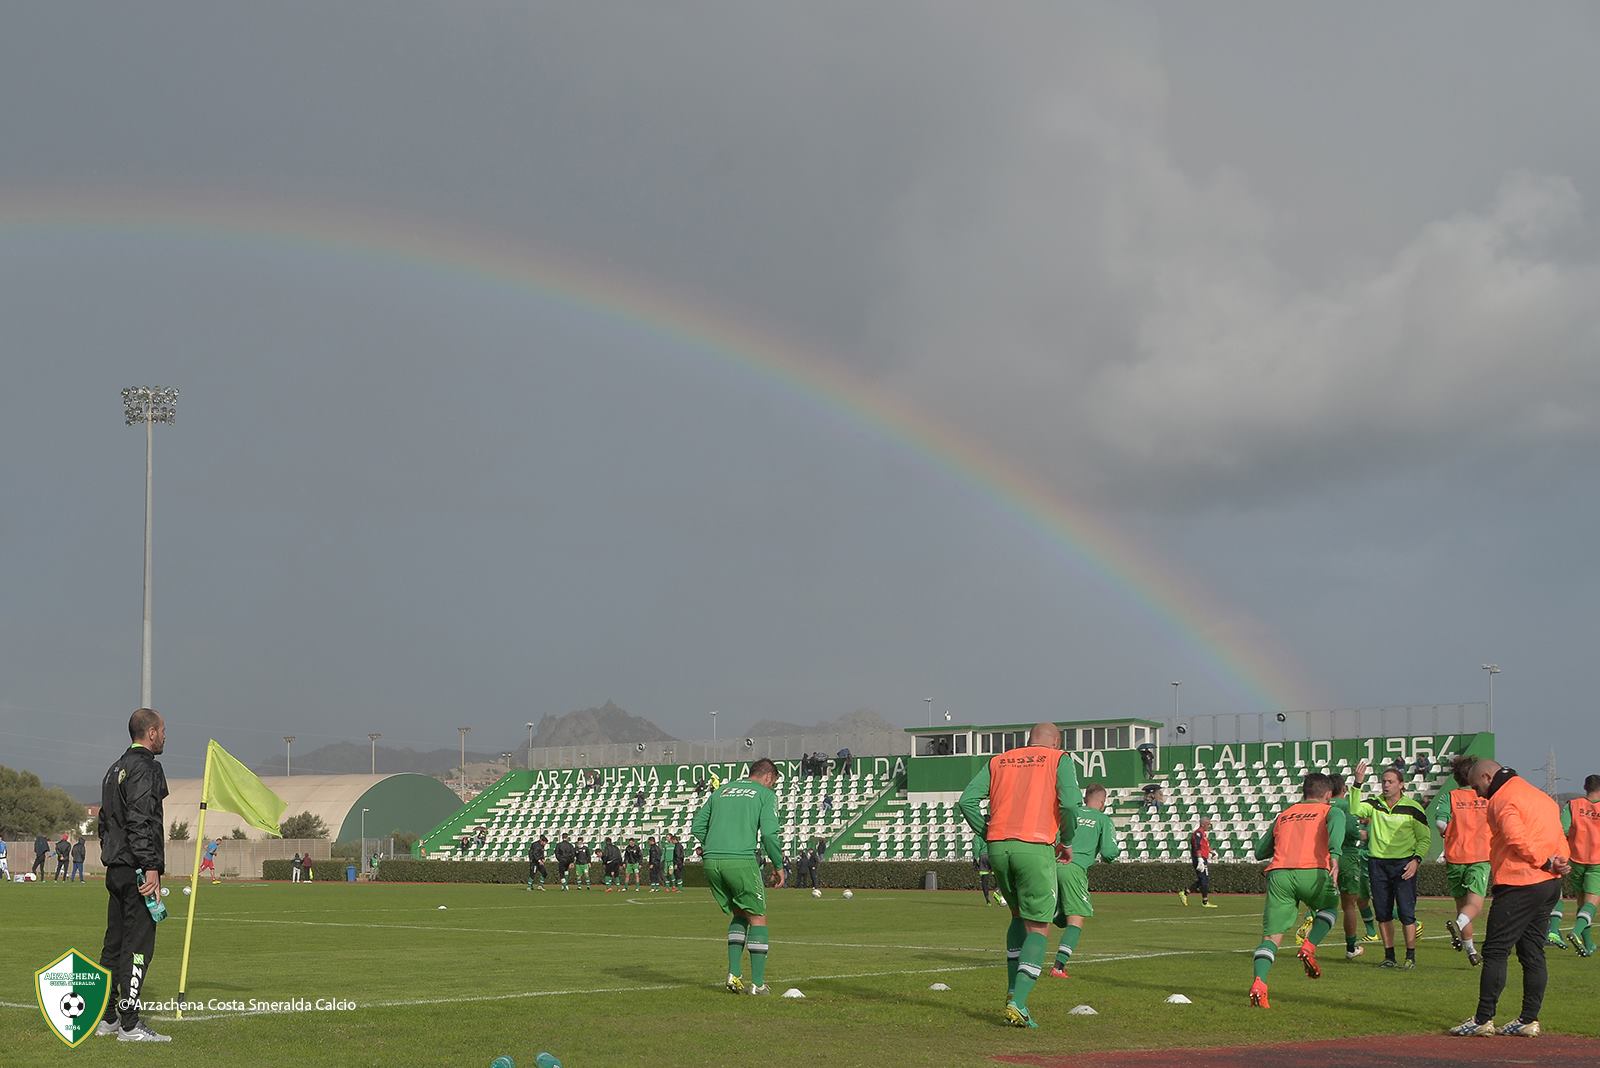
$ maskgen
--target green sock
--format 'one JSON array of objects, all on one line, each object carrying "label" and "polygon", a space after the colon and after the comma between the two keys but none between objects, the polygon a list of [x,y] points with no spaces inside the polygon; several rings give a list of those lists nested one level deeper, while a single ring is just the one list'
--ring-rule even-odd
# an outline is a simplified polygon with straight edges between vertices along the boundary
[{"label": "green sock", "polygon": [[1583,941],[1586,947],[1593,953],[1594,946],[1592,932],[1592,924],[1596,906],[1592,904],[1584,904],[1578,911],[1572,934]]},{"label": "green sock", "polygon": [[1254,974],[1255,978],[1265,982],[1267,975],[1275,961],[1276,947],[1270,940],[1263,940],[1254,951]]},{"label": "green sock", "polygon": [[1026,1010],[1028,997],[1040,975],[1046,951],[1047,941],[1043,933],[1027,932],[1021,947],[1016,977],[1016,985],[1010,1000],[1020,1008]]},{"label": "green sock", "polygon": [[1552,937],[1559,937],[1560,933],[1560,929],[1563,919],[1563,906],[1558,905],[1551,915],[1548,928],[1548,935]]},{"label": "green sock", "polygon": [[753,924],[749,927],[746,944],[750,957],[752,983],[757,986],[763,985],[769,945],[767,926]]},{"label": "green sock", "polygon": [[1026,929],[1020,918],[1013,918],[1008,929],[1006,938],[1007,954],[1007,982],[1008,1000],[1015,990],[1021,947],[1026,936]]},{"label": "green sock", "polygon": [[1318,945],[1331,929],[1335,920],[1335,913],[1331,910],[1324,910],[1316,913],[1308,938],[1313,946]]},{"label": "green sock", "polygon": [[1354,952],[1357,942],[1356,936],[1352,935],[1347,935],[1345,940],[1347,953]]},{"label": "green sock", "polygon": [[1082,927],[1068,925],[1062,934],[1056,957],[1056,963],[1058,967],[1064,967],[1075,951],[1082,934]]},{"label": "green sock", "polygon": [[1365,933],[1369,937],[1377,933],[1375,914],[1370,904],[1360,907],[1360,912],[1362,920],[1365,926]]},{"label": "green sock", "polygon": [[728,957],[729,963],[728,970],[729,974],[737,976],[742,974],[742,959],[746,946],[747,941],[748,923],[744,920],[736,917],[730,923],[728,929]]}]

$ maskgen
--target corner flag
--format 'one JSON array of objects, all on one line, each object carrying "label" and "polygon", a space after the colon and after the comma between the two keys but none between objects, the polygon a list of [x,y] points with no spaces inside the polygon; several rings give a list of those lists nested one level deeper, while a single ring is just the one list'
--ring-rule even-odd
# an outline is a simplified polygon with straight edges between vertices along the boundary
[{"label": "corner flag", "polygon": [[280,818],[288,805],[264,785],[256,775],[213,740],[209,740],[204,768],[196,834],[196,844],[178,987],[176,1017],[181,1020],[186,1001],[187,975],[194,918],[199,897],[201,852],[205,844],[205,819],[209,806],[238,815],[247,823],[273,837],[280,837]]},{"label": "corner flag", "polygon": [[280,821],[287,804],[265,786],[258,777],[212,739],[208,743],[203,802],[209,807],[239,815],[250,825],[274,837],[279,836]]}]

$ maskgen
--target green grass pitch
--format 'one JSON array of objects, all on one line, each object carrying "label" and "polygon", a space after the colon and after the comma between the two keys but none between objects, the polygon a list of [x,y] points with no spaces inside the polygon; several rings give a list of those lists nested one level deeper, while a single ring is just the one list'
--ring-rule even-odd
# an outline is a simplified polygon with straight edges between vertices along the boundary
[{"label": "green grass pitch", "polygon": [[[1347,964],[1337,930],[1323,946],[1324,979],[1310,982],[1288,952],[1271,975],[1272,1010],[1249,1008],[1250,952],[1259,940],[1260,897],[1220,897],[1217,911],[1183,906],[1169,895],[1101,895],[1067,981],[1042,978],[1031,1005],[1042,1028],[1028,1033],[1002,1026],[1004,909],[985,906],[977,893],[861,892],[848,902],[831,888],[820,901],[796,889],[771,892],[770,999],[724,993],[726,921],[702,888],[676,894],[528,891],[519,886],[301,885],[241,883],[202,887],[188,992],[193,1007],[181,1023],[158,1011],[154,1025],[175,1039],[160,1050],[92,1038],[71,1052],[48,1031],[35,1004],[33,973],[69,947],[97,956],[106,908],[100,884],[0,885],[5,951],[0,976],[0,1064],[232,1063],[256,1066],[453,1065],[486,1067],[500,1053],[526,1068],[540,1049],[552,1050],[569,1066],[689,1066],[786,1060],[830,1066],[945,1066],[987,1063],[992,1054],[1211,1045],[1437,1031],[1464,1018],[1475,1005],[1477,974],[1443,939],[1448,902],[1427,901],[1419,971],[1380,971],[1381,946]],[[1600,962],[1553,951],[1543,1023],[1552,1032],[1595,1035]],[[185,898],[173,891],[145,998],[164,1000],[176,993]],[[212,1012],[204,1002],[295,999],[352,1000],[355,1010],[262,1013]],[[1501,1016],[1515,1015],[1521,972],[1514,962]],[[804,991],[804,1001],[777,997],[790,986]],[[1078,1004],[1092,1005],[1097,1016],[1069,1016]],[[1171,993],[1185,993],[1192,1005],[1164,1004]]]}]

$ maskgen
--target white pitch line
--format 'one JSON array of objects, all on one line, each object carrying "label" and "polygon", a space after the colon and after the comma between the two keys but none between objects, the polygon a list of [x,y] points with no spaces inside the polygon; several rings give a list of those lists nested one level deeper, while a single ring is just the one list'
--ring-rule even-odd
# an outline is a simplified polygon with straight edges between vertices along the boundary
[{"label": "white pitch line", "polygon": [[[477,1003],[568,996],[583,996],[616,993],[637,993],[676,989],[692,989],[702,987],[700,982],[600,988],[526,991],[499,994],[415,999],[397,999],[360,1003],[355,1011],[380,1008],[402,1008],[449,1004]],[[914,969],[901,969],[803,976],[784,979],[791,984],[834,981],[860,978],[908,975],[930,975],[998,969],[997,961],[983,964]],[[168,1016],[153,1016],[155,1020],[180,1023],[199,1022],[252,1016],[297,1014],[292,1010],[256,1010],[230,1013],[188,1014],[181,1020]],[[1076,959],[1078,965],[1187,955],[1194,955],[1194,951],[1163,951],[1144,954],[1128,954],[1105,957]],[[0,1008],[36,1008],[33,1004],[0,1002]],[[308,995],[305,1000],[316,1000]]]}]

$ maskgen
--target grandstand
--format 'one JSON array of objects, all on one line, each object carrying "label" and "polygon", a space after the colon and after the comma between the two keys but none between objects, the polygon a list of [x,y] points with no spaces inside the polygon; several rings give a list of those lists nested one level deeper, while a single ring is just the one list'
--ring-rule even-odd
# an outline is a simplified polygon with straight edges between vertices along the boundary
[{"label": "grandstand", "polygon": [[[1062,723],[1065,744],[1082,782],[1097,781],[1108,788],[1108,811],[1118,829],[1126,861],[1186,861],[1188,836],[1202,817],[1211,818],[1213,846],[1222,860],[1250,860],[1256,837],[1280,810],[1299,796],[1299,781],[1310,770],[1348,775],[1363,758],[1377,771],[1398,761],[1405,766],[1408,793],[1428,805],[1445,785],[1447,757],[1459,752],[1493,755],[1494,736],[1481,728],[1455,734],[1436,733],[1441,726],[1473,727],[1474,706],[1426,706],[1422,709],[1375,710],[1377,725],[1401,727],[1395,733],[1317,737],[1311,731],[1363,725],[1363,714],[1298,713],[1303,739],[1255,740],[1167,745],[1163,723],[1138,718]],[[1029,724],[911,728],[904,753],[830,761],[825,775],[805,775],[800,761],[779,760],[778,802],[788,854],[821,839],[827,860],[897,861],[961,861],[972,857],[972,835],[955,806],[960,792],[991,755],[1023,744]],[[747,762],[524,770],[510,773],[423,839],[428,857],[461,860],[520,860],[540,832],[556,841],[563,832],[592,841],[687,833],[700,798],[694,784],[714,773],[723,781],[746,773]],[[1160,786],[1164,800],[1159,806],[1147,802],[1146,790]],[[1429,733],[1405,733],[1422,724]]]},{"label": "grandstand", "polygon": [[[555,840],[565,833],[594,842],[676,834],[687,836],[700,797],[694,783],[715,774],[722,782],[745,773],[740,764],[644,766],[617,768],[512,772],[421,842],[429,857],[458,860],[519,860],[526,857],[528,844],[542,833]],[[856,758],[849,761],[830,761],[826,775],[803,775],[798,761],[779,762],[782,775],[776,787],[784,826],[783,847],[788,854],[819,840],[828,841],[849,830],[867,811],[899,789],[893,761]]]}]

